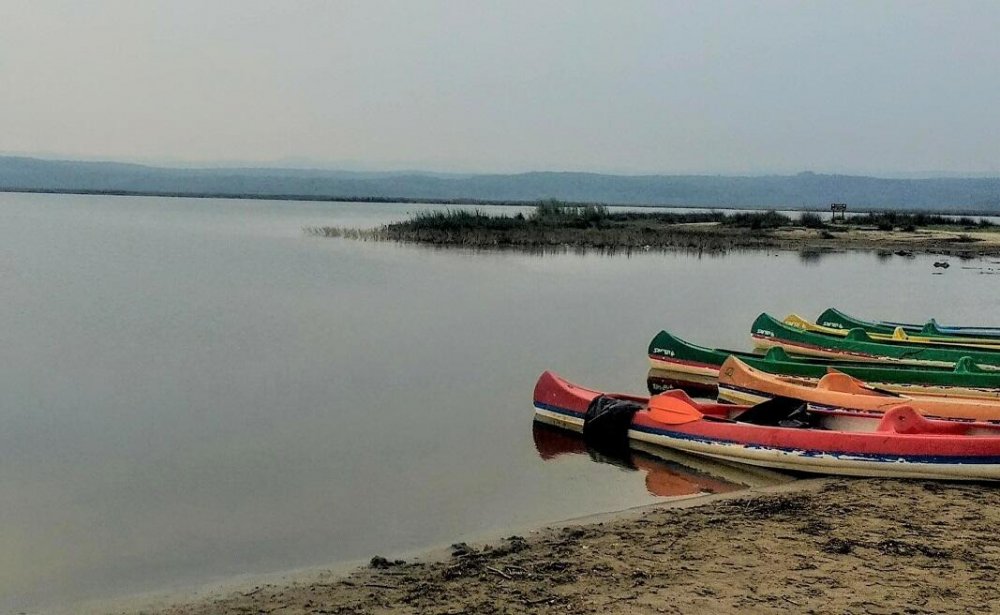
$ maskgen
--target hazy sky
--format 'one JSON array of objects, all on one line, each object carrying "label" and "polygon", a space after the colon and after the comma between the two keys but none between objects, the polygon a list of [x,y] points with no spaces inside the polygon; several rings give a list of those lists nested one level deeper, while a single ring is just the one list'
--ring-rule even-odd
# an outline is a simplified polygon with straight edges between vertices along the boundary
[{"label": "hazy sky", "polygon": [[0,151],[147,161],[248,161],[468,171],[575,170],[634,172],[793,172],[803,170],[870,173],[945,172],[1000,173],[1000,2],[699,2],[467,1],[327,2],[237,0],[94,1],[2,0],[0,7]]}]

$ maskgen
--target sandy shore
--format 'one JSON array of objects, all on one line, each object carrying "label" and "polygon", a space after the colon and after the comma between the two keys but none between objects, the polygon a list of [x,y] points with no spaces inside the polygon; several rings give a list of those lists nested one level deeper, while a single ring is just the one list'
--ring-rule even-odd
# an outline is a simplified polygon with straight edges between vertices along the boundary
[{"label": "sandy shore", "polygon": [[225,594],[141,611],[166,615],[233,613],[315,614],[408,613],[743,613],[786,612],[819,613],[993,613],[1000,602],[1000,545],[995,536],[1000,523],[1000,489],[987,485],[882,480],[810,479],[761,490],[716,496],[622,513],[603,520],[541,530],[526,537],[512,537],[485,545],[456,545],[445,555],[408,562],[375,559],[369,567],[348,574],[322,573],[287,584],[260,585]]}]

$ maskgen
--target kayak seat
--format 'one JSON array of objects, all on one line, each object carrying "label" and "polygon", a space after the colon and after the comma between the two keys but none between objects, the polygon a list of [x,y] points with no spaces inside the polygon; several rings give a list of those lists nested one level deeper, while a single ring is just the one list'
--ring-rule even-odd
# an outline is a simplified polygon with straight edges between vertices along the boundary
[{"label": "kayak seat", "polygon": [[871,342],[872,339],[863,328],[853,328],[847,333],[846,339],[852,341]]},{"label": "kayak seat", "polygon": [[977,374],[986,373],[986,370],[978,367],[971,357],[967,356],[963,356],[956,362],[954,370],[955,373],[968,374]]},{"label": "kayak seat", "polygon": [[939,336],[943,334],[939,328],[935,320],[933,318],[925,324],[924,324],[920,331],[920,334],[926,336]]},{"label": "kayak seat", "polygon": [[928,429],[929,422],[912,408],[913,407],[904,405],[891,408],[885,413],[878,426],[877,431],[882,432],[892,432],[904,434],[923,433],[927,433],[931,430]]},{"label": "kayak seat", "polygon": [[791,358],[783,348],[779,346],[774,346],[767,350],[764,356],[765,360],[773,362],[791,362]]},{"label": "kayak seat", "polygon": [[891,408],[887,411],[880,422],[877,431],[882,432],[893,432],[903,434],[927,434],[950,435],[965,435],[969,429],[969,424],[959,421],[933,421],[929,420],[916,411],[912,406],[902,405]]},{"label": "kayak seat", "polygon": [[873,391],[860,385],[855,378],[842,372],[833,371],[823,376],[817,384],[816,389],[842,393],[871,395]]}]

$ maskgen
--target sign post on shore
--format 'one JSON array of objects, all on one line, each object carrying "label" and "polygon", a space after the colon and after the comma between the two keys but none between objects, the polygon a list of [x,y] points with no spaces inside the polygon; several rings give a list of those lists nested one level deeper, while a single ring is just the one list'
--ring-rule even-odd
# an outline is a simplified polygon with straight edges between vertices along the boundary
[{"label": "sign post on shore", "polygon": [[837,220],[838,212],[840,215],[840,221],[846,221],[846,214],[847,204],[843,203],[832,203],[830,206],[832,214],[831,219],[831,223]]}]

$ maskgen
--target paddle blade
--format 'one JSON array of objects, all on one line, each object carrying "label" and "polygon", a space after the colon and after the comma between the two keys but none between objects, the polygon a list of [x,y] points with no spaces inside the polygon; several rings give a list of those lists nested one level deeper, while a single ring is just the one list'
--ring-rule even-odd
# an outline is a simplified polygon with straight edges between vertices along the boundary
[{"label": "paddle blade", "polygon": [[650,397],[648,407],[651,419],[667,425],[678,425],[701,420],[704,415],[690,402],[667,393]]}]

